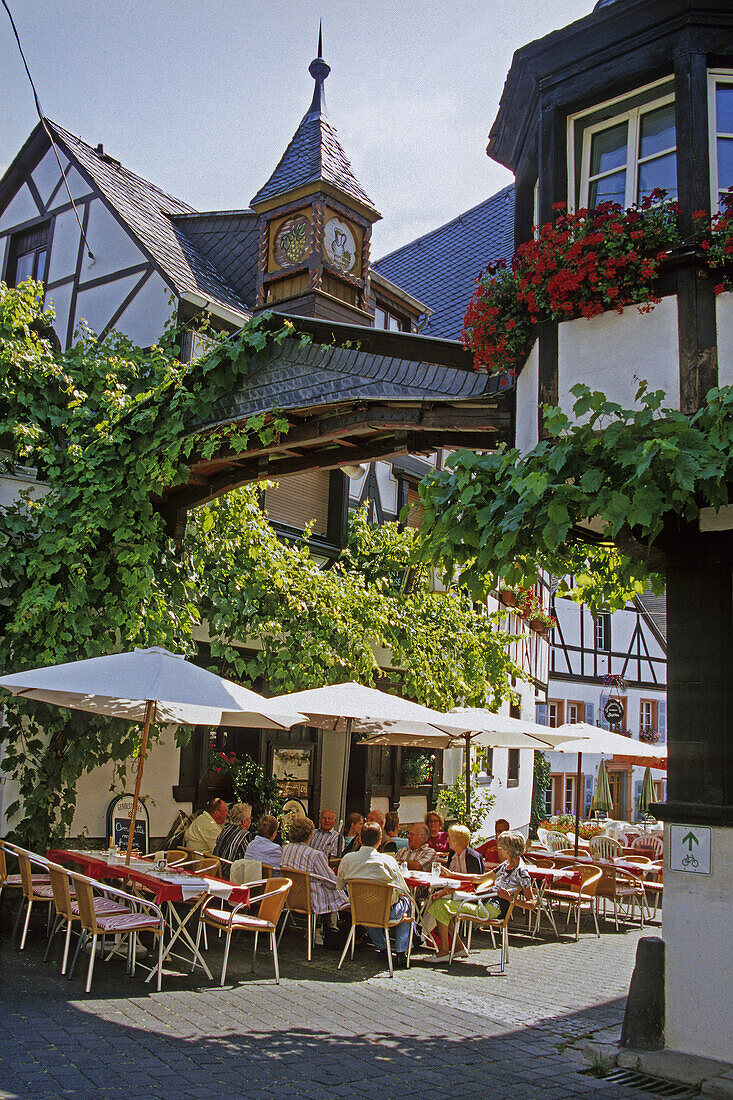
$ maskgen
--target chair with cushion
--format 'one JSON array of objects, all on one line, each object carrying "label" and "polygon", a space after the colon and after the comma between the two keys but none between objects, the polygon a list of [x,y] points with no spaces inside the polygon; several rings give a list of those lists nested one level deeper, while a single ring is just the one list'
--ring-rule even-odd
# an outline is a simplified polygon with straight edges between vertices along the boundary
[{"label": "chair with cushion", "polygon": [[569,924],[571,913],[575,913],[576,920],[575,941],[579,938],[580,917],[582,909],[588,909],[592,914],[597,936],[600,936],[596,913],[596,892],[603,875],[602,869],[591,864],[577,864],[569,868],[579,881],[560,886],[553,886],[545,891],[544,898],[550,905],[567,906],[566,930]]},{"label": "chair with cushion", "polygon": [[611,860],[621,855],[623,847],[620,841],[610,837],[604,836],[595,836],[590,841],[590,854],[592,858],[599,859],[606,859]]},{"label": "chair with cushion", "polygon": [[221,862],[218,857],[212,856],[204,856],[199,859],[192,865],[187,868],[191,873],[198,875],[211,875],[215,877],[221,877],[222,871]]},{"label": "chair with cushion", "polygon": [[[456,891],[453,896],[459,903],[454,919],[454,930],[448,962],[448,968],[452,964],[458,937],[459,923],[468,922],[470,930],[474,924],[491,931],[492,943],[494,942],[494,932],[499,931],[501,935],[500,973],[504,974],[508,959],[508,927],[521,887],[513,895],[507,911],[503,918],[482,917],[470,910],[469,906],[474,906],[481,897],[481,891],[477,889],[475,893]],[[466,947],[470,950],[470,936]]]},{"label": "chair with cushion", "polygon": [[[56,914],[56,920],[49,936],[44,957],[44,962],[48,957],[54,938],[66,922],[66,932],[61,971],[63,976],[66,972],[72,927],[81,921],[78,901],[72,888],[69,873],[64,867],[48,862],[48,867]],[[108,915],[112,913],[123,913],[127,911],[123,903],[104,896],[93,896],[94,911],[99,915]]]},{"label": "chair with cushion", "polygon": [[[656,918],[657,910],[662,907],[663,899],[663,861],[657,861],[652,864],[653,869],[644,880],[643,885],[648,908],[649,908],[648,917],[650,921]],[[653,902],[653,909],[651,909],[650,902],[650,898]]]},{"label": "chair with cushion", "polygon": [[[8,874],[6,858],[6,847],[9,854],[14,855],[13,846],[7,842],[0,840],[0,912],[4,899],[6,890],[22,891],[22,883],[21,874]],[[32,883],[37,884],[50,884],[49,875],[45,873],[32,873]],[[23,895],[21,898],[12,937],[14,939],[18,929],[23,909]]]},{"label": "chair with cushion", "polygon": [[224,933],[226,937],[220,984],[222,987],[225,983],[232,934],[242,932],[254,932],[254,943],[251,970],[254,974],[259,932],[268,934],[273,957],[276,985],[280,982],[276,930],[279,919],[291,888],[291,879],[287,878],[271,878],[267,884],[267,891],[257,899],[258,907],[257,916],[242,911],[249,906],[244,904],[237,905],[231,910],[224,908],[220,900],[213,897],[207,900],[202,910],[196,945],[198,951],[202,926],[207,925]]},{"label": "chair with cushion", "polygon": [[246,857],[232,862],[230,870],[230,881],[235,885],[243,885],[264,880],[263,871],[263,864],[259,860],[248,859]]},{"label": "chair with cushion", "polygon": [[605,919],[607,901],[612,900],[614,907],[614,916],[616,932],[619,928],[619,903],[625,904],[628,919],[633,919],[637,903],[640,911],[640,927],[644,927],[645,899],[645,892],[642,878],[615,866],[604,866],[601,880],[598,885],[597,891],[596,908],[603,899],[603,914]]},{"label": "chair with cushion", "polygon": [[383,883],[372,880],[355,878],[349,880],[347,884],[351,911],[352,925],[338,965],[339,970],[350,947],[352,960],[353,958],[357,925],[367,928],[382,929],[385,934],[387,955],[390,977],[394,978],[394,971],[389,930],[406,921],[410,921],[410,932],[407,955],[407,968],[410,964],[413,932],[416,915],[415,902],[411,895],[398,891],[400,895],[408,898],[410,905],[410,914],[392,922],[390,915],[395,887],[389,883]]},{"label": "chair with cushion", "polygon": [[664,849],[664,842],[661,836],[654,834],[643,834],[634,838],[630,845],[634,850],[639,850],[644,854],[651,854],[652,858],[658,860],[662,858]]},{"label": "chair with cushion", "polygon": [[[32,853],[6,842],[6,848],[14,853],[18,861],[23,897],[26,904],[25,918],[22,931],[19,949],[24,950],[32,909],[35,902],[40,902],[48,904],[48,929],[50,930],[53,907],[53,891],[47,869],[47,863]],[[43,869],[43,876],[42,881],[38,882],[38,876],[32,873],[32,861]],[[16,923],[16,930],[20,919],[20,911]]]},{"label": "chair with cushion", "polygon": [[316,916],[312,908],[311,895],[311,874],[305,871],[282,867],[280,872],[291,880],[291,886],[285,905],[285,917],[278,938],[279,943],[291,913],[303,914],[306,918],[307,950],[307,960],[311,961],[313,944],[315,936]]},{"label": "chair with cushion", "polygon": [[[137,936],[139,932],[149,932],[158,937],[157,990],[161,989],[162,973],[163,939],[165,928],[165,920],[162,910],[153,902],[124,892],[105,883],[100,883],[76,872],[67,872],[75,890],[83,934],[79,940],[69,976],[71,978],[80,951],[91,937],[90,959],[87,971],[86,992],[90,991],[95,961],[97,940],[101,935],[128,936],[128,970],[134,976]],[[99,912],[95,904],[95,890],[109,901],[120,903],[120,908],[114,912]]]}]

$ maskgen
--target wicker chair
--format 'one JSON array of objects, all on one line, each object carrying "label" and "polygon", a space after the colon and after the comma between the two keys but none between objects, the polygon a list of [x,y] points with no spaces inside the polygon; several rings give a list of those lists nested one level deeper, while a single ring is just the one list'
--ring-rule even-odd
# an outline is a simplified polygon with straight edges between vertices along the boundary
[{"label": "wicker chair", "polygon": [[[59,865],[48,862],[48,867],[56,914],[56,920],[49,936],[43,961],[47,960],[54,938],[66,922],[66,932],[61,971],[62,976],[66,971],[72,926],[81,922],[79,904],[71,885],[68,871]],[[100,916],[115,913],[123,913],[128,910],[124,904],[105,897],[93,896],[94,911]]]},{"label": "wicker chair", "polygon": [[[24,949],[28,931],[32,909],[35,902],[42,902],[48,905],[48,927],[50,931],[53,908],[53,892],[50,880],[48,876],[46,862],[35,856],[30,852],[5,842],[7,849],[12,851],[18,860],[22,891],[26,906],[25,916],[19,949]],[[32,861],[44,868],[43,880],[39,882],[32,872]],[[22,910],[22,905],[15,923],[17,930]]]},{"label": "wicker chair", "polygon": [[[86,992],[90,992],[96,954],[97,937],[109,935],[122,936],[128,935],[128,970],[133,976],[135,969],[135,953],[137,934],[142,931],[150,932],[158,938],[157,991],[161,990],[163,943],[165,920],[162,910],[153,902],[132,895],[74,872],[67,872],[75,890],[83,933],[79,941],[69,975],[71,979],[80,949],[91,938],[90,958],[87,971]],[[95,890],[108,899],[122,903],[118,911],[101,914],[95,906]]]},{"label": "wicker chair", "polygon": [[613,901],[615,927],[617,932],[619,927],[619,902],[626,904],[628,917],[632,920],[638,902],[640,913],[640,925],[643,929],[646,897],[642,879],[620,868],[611,865],[603,867],[602,880],[598,883],[596,905],[603,899],[603,914],[605,919],[607,900]]},{"label": "wicker chair", "polygon": [[[14,856],[13,846],[4,841],[0,840],[0,910],[1,912],[6,890],[22,892],[22,880],[20,874],[8,874],[5,847]],[[32,874],[32,883],[37,884],[46,884],[50,883],[49,877],[46,873]],[[21,893],[21,899],[16,918],[12,939],[16,937],[23,909],[23,897]]]},{"label": "wicker chair", "polygon": [[276,931],[277,925],[291,888],[291,879],[287,878],[271,878],[267,884],[267,891],[258,899],[258,911],[257,916],[241,912],[249,906],[242,904],[238,905],[232,910],[224,909],[217,898],[208,899],[202,910],[196,945],[198,951],[202,926],[207,925],[225,933],[226,937],[220,984],[225,984],[232,935],[236,932],[254,932],[254,944],[251,969],[254,974],[259,932],[268,934],[273,957],[276,985],[280,981]]},{"label": "wicker chair", "polygon": [[353,960],[356,930],[357,926],[380,929],[385,933],[387,955],[390,977],[394,978],[394,971],[389,931],[401,923],[410,922],[410,931],[407,955],[407,963],[408,969],[410,964],[414,923],[416,916],[415,902],[411,895],[398,890],[399,895],[407,898],[410,904],[410,915],[394,921],[390,921],[390,912],[393,902],[393,895],[396,888],[389,883],[383,883],[372,880],[355,878],[349,880],[347,884],[351,910],[352,925],[338,965],[340,969],[350,947]]},{"label": "wicker chair", "polygon": [[307,945],[307,958],[310,962],[312,955],[312,946],[315,938],[316,916],[312,908],[311,893],[311,879],[326,882],[330,888],[334,886],[333,881],[309,872],[288,867],[282,865],[281,874],[288,877],[293,882],[285,904],[285,916],[278,938],[279,944],[291,912],[299,913],[306,916]]},{"label": "wicker chair", "polygon": [[[474,904],[481,899],[480,890],[470,894],[457,892],[453,896],[459,900],[459,905],[454,918],[454,929],[450,953],[448,959],[448,968],[452,964],[454,956],[460,922],[468,922],[470,928],[475,924],[491,931],[493,943],[495,930],[501,932],[501,941],[500,973],[504,973],[508,960],[508,926],[521,888],[514,893],[505,916],[501,918],[494,918],[482,917],[471,912],[466,907]],[[467,946],[470,952],[470,937]]]},{"label": "wicker chair", "polygon": [[654,878],[645,878],[643,884],[647,905],[650,906],[650,898],[653,899],[654,907],[648,913],[649,921],[656,918],[657,910],[661,908],[663,903],[663,863],[661,860],[653,863],[654,871]]},{"label": "wicker chair", "polygon": [[612,860],[622,854],[623,846],[621,842],[613,838],[605,836],[595,836],[590,841],[590,854],[592,858]]},{"label": "wicker chair", "polygon": [[222,871],[221,862],[218,857],[212,856],[206,856],[197,860],[195,864],[189,867],[190,872],[197,875],[209,875],[213,874],[216,877],[221,877]]},{"label": "wicker chair", "polygon": [[578,885],[569,884],[563,888],[552,887],[545,891],[544,898],[550,904],[567,905],[566,930],[569,924],[571,912],[575,912],[576,918],[575,941],[579,939],[579,933],[581,910],[586,907],[592,914],[597,936],[600,938],[596,912],[596,892],[603,875],[602,869],[593,865],[584,864],[572,866],[572,871],[581,879]]}]

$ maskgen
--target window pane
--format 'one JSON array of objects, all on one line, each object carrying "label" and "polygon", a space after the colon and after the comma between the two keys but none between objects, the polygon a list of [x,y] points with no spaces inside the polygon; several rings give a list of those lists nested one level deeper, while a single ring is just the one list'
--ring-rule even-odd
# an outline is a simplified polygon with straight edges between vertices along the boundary
[{"label": "window pane", "polygon": [[16,262],[16,275],[15,279],[16,285],[28,279],[33,277],[33,264],[36,253],[30,252],[23,255],[19,256]]},{"label": "window pane", "polygon": [[596,208],[601,202],[612,201],[624,205],[625,201],[626,174],[625,170],[592,182],[589,189],[589,208]]},{"label": "window pane", "polygon": [[400,323],[398,319],[392,315],[389,315],[389,324],[388,326],[390,330],[396,331],[400,331]]},{"label": "window pane", "polygon": [[733,133],[733,84],[718,84],[716,87],[716,111],[717,133]]},{"label": "window pane", "polygon": [[718,186],[720,190],[726,190],[733,185],[733,139],[718,138],[717,143],[718,177]]},{"label": "window pane", "polygon": [[41,249],[36,254],[36,265],[35,276],[36,280],[41,281],[45,280],[45,273],[47,253],[47,249]]},{"label": "window pane", "polygon": [[674,103],[641,115],[640,128],[639,157],[644,158],[671,148],[676,145]]},{"label": "window pane", "polygon": [[627,157],[627,136],[628,124],[624,122],[599,132],[592,137],[590,176],[594,176],[626,165]]},{"label": "window pane", "polygon": [[665,189],[671,198],[675,198],[677,194],[676,159],[676,153],[670,153],[639,165],[638,200],[648,194],[657,187]]},{"label": "window pane", "polygon": [[375,319],[374,323],[375,327],[383,329],[387,327],[387,317],[385,311],[378,307],[375,310]]}]

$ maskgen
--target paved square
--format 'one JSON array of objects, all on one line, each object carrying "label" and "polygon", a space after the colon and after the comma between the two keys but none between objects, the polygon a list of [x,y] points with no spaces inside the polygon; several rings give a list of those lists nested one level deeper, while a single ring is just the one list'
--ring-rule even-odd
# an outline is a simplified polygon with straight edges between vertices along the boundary
[{"label": "paved square", "polygon": [[[45,927],[40,911],[23,954],[10,941],[15,897],[7,899],[0,920],[0,1097],[199,1097],[210,1093],[240,1097],[369,1098],[441,1097],[539,1098],[553,1100],[592,1095],[627,1100],[648,1095],[578,1073],[585,1067],[563,1052],[572,1040],[620,1026],[640,930],[634,927],[617,934],[608,923],[600,940],[585,930],[579,942],[511,938],[509,968],[501,977],[488,935],[475,937],[476,953],[450,970],[419,955],[410,971],[398,971],[391,981],[374,952],[364,949],[337,971],[338,955],[316,946],[311,964],[306,961],[304,935],[296,929],[282,940],[280,987],[274,984],[269,952],[259,953],[256,976],[250,975],[250,940],[234,944],[225,988],[194,977],[167,972],[160,995],[126,974],[120,960],[96,966],[91,995],[84,995],[80,966],[71,983],[59,976],[60,948],[44,965]],[[220,971],[221,945],[212,937],[207,957],[215,977]]]}]

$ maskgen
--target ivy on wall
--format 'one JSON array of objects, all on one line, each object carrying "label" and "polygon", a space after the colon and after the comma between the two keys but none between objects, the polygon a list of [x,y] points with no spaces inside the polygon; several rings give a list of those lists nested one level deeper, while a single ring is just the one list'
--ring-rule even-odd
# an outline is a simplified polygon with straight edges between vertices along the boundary
[{"label": "ivy on wall", "polygon": [[[245,378],[251,359],[293,333],[287,325],[273,334],[258,319],[193,364],[181,365],[172,334],[145,352],[117,333],[100,342],[85,332],[67,353],[56,353],[43,331],[53,318],[39,311],[37,283],[11,290],[0,283],[0,448],[9,454],[5,466],[34,466],[48,490],[44,496],[25,495],[4,508],[0,540],[0,669],[10,671],[96,656],[120,648],[161,645],[188,655],[195,654],[194,627],[206,620],[213,654],[244,680],[265,676],[273,693],[355,678],[367,684],[379,675],[374,647],[390,648],[404,693],[434,706],[491,703],[511,693],[511,677],[518,671],[507,656],[507,642],[492,618],[474,607],[464,590],[431,593],[426,572],[406,596],[400,578],[413,562],[414,536],[392,524],[373,532],[363,515],[355,517],[349,548],[335,568],[323,572],[304,547],[281,544],[262,514],[260,488],[246,487],[193,512],[182,547],[172,544],[150,497],[187,478],[190,452],[210,454],[222,443],[222,435],[198,436],[190,425],[204,422],[217,401]],[[119,764],[134,754],[140,731],[134,725],[6,697],[2,769],[18,778],[23,819],[17,831],[37,846],[65,834],[73,818],[77,780],[84,772],[109,761]],[[227,441],[238,449],[288,429],[285,420],[258,417]]]},{"label": "ivy on wall", "polygon": [[664,394],[640,383],[634,409],[625,409],[582,384],[574,386],[574,420],[557,408],[545,408],[545,426],[549,436],[527,454],[505,447],[486,455],[461,450],[450,457],[447,470],[432,473],[419,487],[425,511],[420,550],[424,562],[440,563],[478,596],[503,582],[532,585],[543,570],[562,579],[558,593],[587,604],[594,615],[603,609],[617,610],[649,584],[659,593],[664,588],[654,544],[666,526],[696,521],[702,507],[719,508],[730,503],[733,480],[733,386],[710,389],[704,405],[692,416],[663,406]]}]

